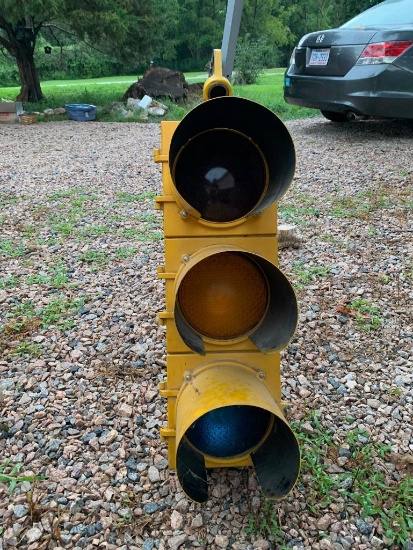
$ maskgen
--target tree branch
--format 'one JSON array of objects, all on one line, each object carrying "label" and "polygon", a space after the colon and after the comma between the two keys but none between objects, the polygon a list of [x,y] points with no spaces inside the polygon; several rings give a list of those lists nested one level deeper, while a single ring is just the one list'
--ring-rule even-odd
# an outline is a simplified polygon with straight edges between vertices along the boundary
[{"label": "tree branch", "polygon": [[90,47],[90,48],[95,50],[96,51],[105,55],[109,55],[109,53],[99,49],[99,48],[96,47],[89,43],[84,40],[82,40],[86,46]]},{"label": "tree branch", "polygon": [[[53,28],[57,29],[62,32],[71,36],[77,37],[77,34],[75,33],[62,28],[55,24],[44,24],[43,27],[48,29],[51,33],[52,35],[58,43],[60,48],[62,48],[56,36],[51,29]],[[85,39],[81,40],[87,46],[96,51],[105,55],[109,55],[108,52],[103,51],[84,40]]]},{"label": "tree branch", "polygon": [[4,38],[0,36],[0,46],[4,47],[9,53],[12,53],[14,51],[12,43],[8,41]]},{"label": "tree branch", "polygon": [[55,28],[62,32],[75,37],[77,36],[76,33],[67,30],[62,28],[55,24],[47,23],[48,24],[43,24],[43,27],[48,28]]},{"label": "tree branch", "polygon": [[7,20],[2,16],[0,14],[0,28],[4,29],[6,32],[9,39],[10,41],[14,35],[13,30],[11,26]]}]

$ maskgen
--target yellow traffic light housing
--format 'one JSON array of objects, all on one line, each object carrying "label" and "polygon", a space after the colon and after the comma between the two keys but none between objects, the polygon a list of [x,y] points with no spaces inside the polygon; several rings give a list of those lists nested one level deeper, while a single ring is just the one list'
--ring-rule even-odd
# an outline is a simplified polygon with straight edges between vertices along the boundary
[{"label": "yellow traffic light housing", "polygon": [[172,193],[187,214],[206,223],[231,223],[242,221],[266,209],[284,194],[291,182],[295,166],[295,154],[290,133],[276,115],[258,103],[232,96],[223,96],[200,104],[187,114],[177,127],[171,139],[169,151],[169,165],[173,182]]},{"label": "yellow traffic light housing", "polygon": [[[232,95],[219,71],[217,79],[208,79],[203,91],[208,99],[188,113],[181,122],[163,122],[161,126],[161,149],[155,152],[155,161],[162,162],[163,194],[156,199],[156,206],[164,211],[165,265],[158,269],[158,276],[166,281],[166,310],[159,315],[160,322],[166,325],[167,377],[160,385],[160,394],[167,398],[168,426],[161,429],[161,436],[168,440],[170,468],[176,468],[181,485],[189,497],[200,502],[207,500],[207,468],[254,466],[264,494],[271,498],[280,499],[292,489],[298,476],[300,461],[298,443],[282,414],[286,405],[282,400],[279,354],[293,336],[298,316],[297,300],[289,281],[277,266],[277,202],[291,183],[295,167],[294,145],[287,129],[274,113],[259,104]],[[210,91],[219,89],[223,94],[216,96]],[[219,56],[215,51],[215,66]]]},{"label": "yellow traffic light housing", "polygon": [[222,51],[216,48],[213,53],[213,73],[205,82],[203,88],[203,96],[204,100],[212,99],[218,97],[227,96],[232,95],[232,88],[228,79],[222,75]]}]

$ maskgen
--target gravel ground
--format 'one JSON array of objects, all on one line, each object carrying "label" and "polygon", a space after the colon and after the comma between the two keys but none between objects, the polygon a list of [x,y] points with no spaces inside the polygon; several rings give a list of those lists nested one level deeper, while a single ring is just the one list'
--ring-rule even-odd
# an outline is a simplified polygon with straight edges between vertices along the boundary
[{"label": "gravel ground", "polygon": [[[166,423],[165,402],[158,396],[158,383],[165,375],[164,331],[157,324],[157,313],[163,309],[163,282],[156,279],[157,265],[163,265],[162,217],[154,208],[154,197],[161,192],[160,166],[153,164],[152,150],[160,145],[159,124],[57,122],[27,126],[0,126],[1,171],[0,176],[0,464],[10,474],[46,477],[34,483],[20,481],[10,493],[8,483],[0,484],[0,548],[172,549],[185,548],[250,550],[288,547],[314,549],[413,548],[406,526],[411,509],[413,485],[407,481],[413,466],[413,321],[412,126],[396,121],[363,121],[343,126],[316,118],[286,123],[295,141],[298,160],[295,182],[280,204],[280,221],[298,225],[303,240],[300,247],[280,250],[280,265],[296,287],[301,313],[296,336],[282,356],[284,398],[291,402],[290,420],[296,428],[303,451],[303,470],[295,490],[281,503],[270,506],[261,495],[253,470],[221,470],[210,473],[210,499],[204,506],[187,501],[173,472],[168,471],[166,444],[159,440],[159,428]],[[389,517],[394,509],[400,513],[388,522],[380,510]]]}]

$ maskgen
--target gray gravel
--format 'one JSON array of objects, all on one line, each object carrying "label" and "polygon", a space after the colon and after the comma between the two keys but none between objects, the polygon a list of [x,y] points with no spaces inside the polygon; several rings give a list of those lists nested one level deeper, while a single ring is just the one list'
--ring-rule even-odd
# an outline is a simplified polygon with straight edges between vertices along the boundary
[{"label": "gray gravel", "polygon": [[[187,501],[174,474],[168,470],[166,444],[159,440],[159,428],[166,423],[165,402],[158,396],[158,383],[165,375],[164,331],[157,324],[157,313],[163,309],[163,283],[156,278],[157,266],[163,264],[162,217],[154,208],[154,198],[161,190],[160,166],[153,164],[153,149],[159,147],[159,124],[54,122],[45,124],[0,127],[0,413],[0,464],[9,458],[22,465],[21,475],[45,475],[44,481],[19,483],[10,495],[7,485],[0,484],[0,549],[93,548],[142,550],[190,548],[249,550],[279,548],[279,535],[257,528],[265,506],[253,470],[214,470],[210,476],[210,498],[204,506]],[[293,185],[280,204],[280,221],[298,225],[302,246],[280,250],[280,265],[297,289],[301,314],[296,336],[282,356],[284,398],[292,403],[289,420],[303,423],[303,433],[315,432],[310,413],[315,411],[337,448],[337,456],[327,455],[332,473],[352,459],[346,435],[356,427],[366,440],[391,445],[391,457],[386,466],[392,477],[402,480],[413,460],[413,351],[413,223],[413,127],[400,121],[360,121],[344,127],[317,118],[288,122],[297,150],[297,170]],[[349,549],[390,548],[379,520],[362,516],[356,504],[344,510],[340,500],[308,509],[305,502],[314,481],[304,474],[291,494],[273,510],[288,547]],[[354,302],[370,307],[358,323]]]}]

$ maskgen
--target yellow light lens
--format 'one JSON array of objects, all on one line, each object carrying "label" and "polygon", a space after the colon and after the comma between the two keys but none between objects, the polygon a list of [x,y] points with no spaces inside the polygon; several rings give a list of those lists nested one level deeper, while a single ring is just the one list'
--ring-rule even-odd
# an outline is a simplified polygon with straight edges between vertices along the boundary
[{"label": "yellow light lens", "polygon": [[182,314],[190,326],[200,334],[211,339],[224,340],[236,339],[250,333],[259,323],[266,312],[268,300],[268,288],[266,279],[262,271],[255,263],[242,253],[230,252],[224,252],[210,256],[196,264],[185,276],[178,290],[178,303]]}]

